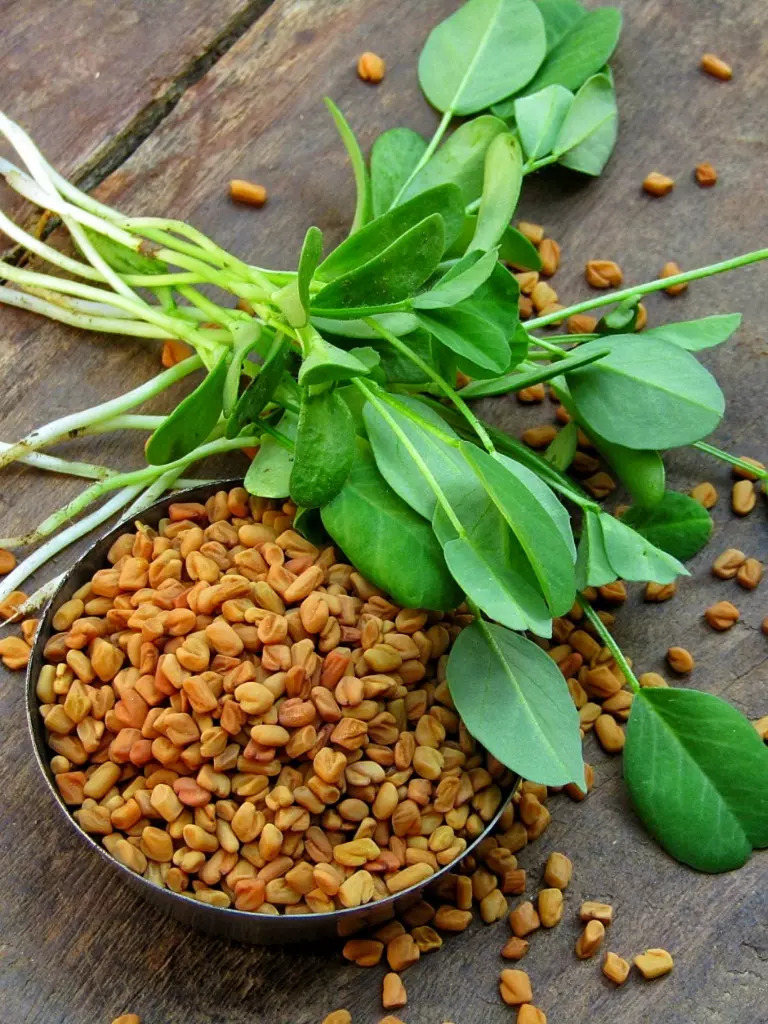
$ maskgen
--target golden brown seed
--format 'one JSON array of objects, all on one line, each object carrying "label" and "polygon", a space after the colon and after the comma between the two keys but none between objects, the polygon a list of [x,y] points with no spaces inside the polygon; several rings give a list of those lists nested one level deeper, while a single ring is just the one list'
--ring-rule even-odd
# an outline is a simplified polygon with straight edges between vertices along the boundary
[{"label": "golden brown seed", "polygon": [[758,734],[763,741],[768,741],[768,715],[752,721],[752,724]]},{"label": "golden brown seed", "polygon": [[645,192],[655,197],[660,197],[668,194],[674,187],[675,183],[674,179],[655,171],[648,174],[643,181],[642,186]]},{"label": "golden brown seed", "polygon": [[645,979],[650,980],[660,977],[670,972],[674,966],[673,958],[669,952],[661,948],[647,949],[644,953],[634,957],[633,962]]},{"label": "golden brown seed", "polygon": [[26,666],[29,660],[31,649],[29,645],[19,637],[12,636],[8,636],[0,639],[0,655],[5,666],[11,670],[17,670]]},{"label": "golden brown seed", "polygon": [[[737,479],[745,479],[754,481],[759,479],[758,475],[747,469],[745,469],[735,465],[731,467],[732,476]],[[755,466],[757,469],[764,470],[765,468],[764,464],[758,460],[751,457],[743,455],[739,457],[742,462]]]},{"label": "golden brown seed", "polygon": [[542,226],[534,223],[522,221],[517,224],[517,229],[533,244],[538,246],[543,241],[544,235],[544,230]]},{"label": "golden brown seed", "polygon": [[573,866],[569,858],[563,854],[558,852],[554,852],[550,854],[546,863],[543,878],[547,886],[563,890],[567,887],[570,882],[572,876]]},{"label": "golden brown seed", "polygon": [[500,974],[500,982],[499,987],[502,1000],[508,1005],[518,1005],[529,1002],[533,998],[531,982],[527,972],[519,969],[503,969]]},{"label": "golden brown seed", "polygon": [[541,273],[548,277],[554,275],[558,268],[560,263],[561,250],[559,244],[551,238],[544,238],[539,245],[539,254],[541,261]]},{"label": "golden brown seed", "polygon": [[[503,894],[519,895],[525,892],[526,882],[526,873],[525,869],[515,868],[509,868],[502,873],[500,880],[500,887]],[[527,835],[523,825],[523,832],[527,840]]]},{"label": "golden brown seed", "polygon": [[127,1013],[115,1018],[112,1022],[112,1024],[141,1024],[140,1016],[132,1013]]},{"label": "golden brown seed", "polygon": [[267,200],[267,189],[262,185],[240,179],[232,179],[229,183],[229,193],[232,200],[237,202],[258,207],[263,206]]},{"label": "golden brown seed", "polygon": [[567,329],[569,334],[594,334],[598,319],[587,314],[574,314],[567,319]]},{"label": "golden brown seed", "polygon": [[732,67],[713,53],[706,53],[702,55],[700,65],[702,70],[708,74],[720,80],[730,80],[732,77]]},{"label": "golden brown seed", "polygon": [[463,911],[451,906],[441,906],[435,914],[433,923],[435,927],[443,931],[456,932],[464,931],[468,927],[472,920],[472,915],[471,911]]},{"label": "golden brown seed", "polygon": [[526,900],[513,909],[509,916],[509,923],[514,935],[520,938],[524,937],[539,928],[541,923],[539,916],[531,901]]},{"label": "golden brown seed", "polygon": [[647,324],[648,318],[647,309],[642,303],[638,303],[637,310],[636,330],[639,331],[643,330]]},{"label": "golden brown seed", "polygon": [[580,959],[587,959],[592,957],[599,949],[603,941],[605,933],[604,925],[598,920],[590,920],[587,924],[576,943],[575,948],[576,955]]},{"label": "golden brown seed", "polygon": [[739,569],[746,560],[746,555],[740,550],[733,548],[729,548],[722,552],[714,561],[712,567],[712,573],[716,576],[722,579],[730,579],[735,578]]},{"label": "golden brown seed", "polygon": [[750,513],[754,509],[756,502],[756,494],[754,485],[752,481],[743,479],[736,482],[732,487],[731,500],[731,506],[734,513],[740,516],[744,516]]},{"label": "golden brown seed", "polygon": [[550,285],[543,281],[539,281],[532,290],[531,297],[534,307],[538,312],[542,312],[546,307],[552,303],[556,303],[558,298],[557,293]]},{"label": "golden brown seed", "polygon": [[357,73],[361,80],[374,84],[378,84],[383,80],[386,70],[386,64],[384,60],[376,54],[368,51],[360,56],[357,63]]},{"label": "golden brown seed", "polygon": [[387,961],[392,971],[400,972],[411,966],[419,960],[421,951],[411,935],[406,933],[393,939],[386,948]]},{"label": "golden brown seed", "polygon": [[623,281],[623,273],[618,264],[613,261],[605,260],[589,260],[585,266],[585,277],[587,282],[591,287],[601,289],[619,286]]},{"label": "golden brown seed", "polygon": [[676,583],[661,584],[650,582],[646,584],[644,592],[644,601],[651,603],[659,603],[667,601],[675,595],[677,587]]},{"label": "golden brown seed", "polygon": [[547,424],[528,428],[522,432],[522,439],[524,443],[530,447],[538,450],[546,448],[556,437],[558,432],[555,426]]},{"label": "golden brown seed", "polygon": [[376,966],[380,961],[384,952],[384,946],[383,942],[367,939],[351,939],[343,947],[342,954],[345,959],[355,963],[359,966],[366,967]]},{"label": "golden brown seed", "polygon": [[704,614],[707,622],[710,627],[718,631],[724,631],[729,629],[740,619],[740,612],[731,602],[725,601],[720,601],[706,609]]},{"label": "golden brown seed", "polygon": [[499,888],[493,888],[480,902],[480,912],[482,920],[488,925],[502,919],[508,913],[508,904],[506,898]]},{"label": "golden brown seed", "polygon": [[506,959],[516,961],[523,958],[528,951],[530,945],[528,940],[515,936],[511,936],[507,941],[501,951],[501,956]]},{"label": "golden brown seed", "polygon": [[[682,272],[680,266],[674,261],[668,261],[662,268],[659,275],[660,278],[664,278],[676,276]],[[670,286],[664,289],[667,294],[674,296],[679,294],[686,290],[688,286],[687,282],[682,282]]]},{"label": "golden brown seed", "polygon": [[694,175],[697,183],[702,187],[710,187],[715,185],[717,181],[717,172],[711,163],[707,162],[702,162],[695,167]]},{"label": "golden brown seed", "polygon": [[352,1024],[352,1018],[350,1013],[345,1009],[341,1009],[332,1012],[324,1018],[322,1024]]},{"label": "golden brown seed", "polygon": [[5,575],[12,571],[15,567],[17,563],[15,555],[6,549],[0,548],[0,575]]},{"label": "golden brown seed", "polygon": [[434,929],[427,925],[414,928],[411,933],[422,954],[431,952],[440,948],[443,944],[443,940]]},{"label": "golden brown seed", "polygon": [[405,988],[401,978],[397,973],[391,972],[384,975],[382,990],[382,1005],[385,1009],[400,1008],[407,1004],[407,996]]},{"label": "golden brown seed", "polygon": [[622,985],[627,979],[630,969],[630,965],[628,961],[613,952],[606,952],[602,964],[602,973],[611,981],[618,985]]},{"label": "golden brown seed", "polygon": [[601,714],[597,719],[595,723],[595,732],[602,748],[608,753],[614,754],[621,752],[625,744],[625,734],[622,728],[610,714]]},{"label": "golden brown seed", "polygon": [[710,509],[716,504],[718,496],[716,488],[709,482],[702,482],[693,488],[690,492],[690,496],[705,508]]},{"label": "golden brown seed", "polygon": [[540,891],[538,895],[537,904],[538,912],[541,923],[543,927],[548,928],[554,927],[562,918],[564,906],[563,894],[560,888],[548,888]]},{"label": "golden brown seed", "polygon": [[525,1003],[520,1006],[518,1012],[517,1020],[516,1024],[547,1024],[547,1018],[545,1013],[539,1008],[529,1003]]},{"label": "golden brown seed", "polygon": [[429,878],[433,874],[435,869],[428,863],[419,862],[412,864],[388,878],[386,882],[387,887],[390,893],[395,893],[400,892]]},{"label": "golden brown seed", "polygon": [[695,664],[693,657],[687,649],[677,646],[673,646],[668,649],[666,656],[667,661],[671,668],[676,672],[682,674],[688,673],[694,668]]},{"label": "golden brown seed", "polygon": [[586,901],[581,904],[579,912],[579,917],[581,921],[587,922],[595,920],[600,922],[604,925],[612,924],[613,916],[613,908],[611,905],[593,901]]},{"label": "golden brown seed", "polygon": [[752,558],[748,558],[738,570],[736,574],[736,582],[743,588],[749,590],[755,589],[761,581],[764,569],[763,565],[758,559]]}]

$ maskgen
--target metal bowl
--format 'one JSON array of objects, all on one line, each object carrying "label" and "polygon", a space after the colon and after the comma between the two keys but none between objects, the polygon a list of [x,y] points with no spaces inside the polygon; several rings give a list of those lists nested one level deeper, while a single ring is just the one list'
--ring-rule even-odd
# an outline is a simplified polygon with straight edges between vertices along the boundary
[{"label": "metal bowl", "polygon": [[[366,927],[380,924],[419,900],[424,890],[438,881],[453,865],[445,865],[428,880],[395,895],[361,907],[323,913],[279,916],[212,907],[193,898],[158,886],[119,863],[97,842],[79,827],[60,795],[49,766],[51,752],[46,743],[45,731],[36,694],[36,681],[44,663],[43,649],[53,632],[52,619],[57,609],[99,569],[106,565],[109,548],[128,524],[123,520],[94,543],[65,576],[43,611],[27,671],[27,717],[35,756],[47,789],[69,826],[88,847],[128,885],[154,906],[167,912],[182,923],[204,932],[246,943],[283,944],[350,935]],[[242,485],[242,480],[223,480],[200,487],[178,492],[146,508],[140,516],[142,522],[153,527],[166,516],[169,504],[177,501],[204,502],[214,491]],[[496,814],[481,834],[467,846],[463,856],[467,856],[494,827],[517,785],[514,779]]]}]

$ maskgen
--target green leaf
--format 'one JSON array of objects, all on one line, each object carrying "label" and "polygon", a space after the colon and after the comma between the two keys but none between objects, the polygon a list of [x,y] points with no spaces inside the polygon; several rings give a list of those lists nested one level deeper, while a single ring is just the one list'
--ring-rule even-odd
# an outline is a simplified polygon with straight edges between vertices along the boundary
[{"label": "green leaf", "polygon": [[452,306],[470,297],[488,278],[493,271],[497,260],[496,249],[483,253],[476,249],[462,257],[445,275],[430,286],[429,290],[414,297],[411,305],[417,309],[438,309]]},{"label": "green leaf", "polygon": [[568,514],[549,488],[531,471],[503,455],[493,456],[474,446],[462,441],[461,450],[481,481],[488,496],[495,505],[519,542],[532,568],[552,616],[564,615],[572,606],[576,595],[574,569],[575,551]]},{"label": "green leaf", "polygon": [[[381,341],[381,335],[363,319],[346,317],[341,319],[334,319],[317,316],[312,316],[313,325],[327,333],[350,339],[372,341]],[[374,319],[391,333],[399,337],[410,334],[418,329],[418,324],[414,315],[410,312],[391,312],[373,316]]]},{"label": "green leaf", "polygon": [[663,584],[671,582],[679,575],[689,575],[684,566],[673,556],[658,548],[624,522],[607,513],[600,513],[598,517],[607,557],[616,577],[637,581],[651,581]]},{"label": "green leaf", "polygon": [[[463,301],[456,309],[473,313],[498,327],[509,344],[519,340],[519,330],[520,324],[518,312],[519,286],[513,274],[500,264],[496,263],[490,276],[473,294],[469,299]],[[507,362],[505,369],[510,368]]]},{"label": "green leaf", "polygon": [[690,558],[708,543],[713,529],[712,519],[706,509],[688,495],[667,490],[659,503],[650,508],[630,507],[621,518],[624,524],[630,526],[657,547],[681,560]]},{"label": "green leaf", "polygon": [[[233,331],[233,347],[222,390],[222,407],[223,415],[228,418],[231,414],[237,401],[239,385],[243,370],[243,362],[252,351],[261,345],[262,327],[256,320],[236,325]],[[267,337],[271,336],[269,331]]]},{"label": "green leaf", "polygon": [[309,541],[319,547],[327,545],[329,538],[323,526],[319,508],[298,507],[294,517],[293,528]]},{"label": "green leaf", "polygon": [[[475,399],[492,395],[502,394],[512,390],[517,390],[550,380],[570,371],[600,360],[608,353],[608,349],[595,349],[585,353],[585,346],[581,346],[575,353],[553,363],[525,373],[509,373],[493,379],[472,382],[461,389],[460,394],[464,399]],[[528,338],[524,328],[520,325],[521,334]]]},{"label": "green leaf", "polygon": [[633,449],[663,449],[687,445],[711,433],[720,421],[724,411],[724,398],[714,378],[691,354],[671,343],[650,339],[643,334],[601,338],[579,347],[581,353],[607,348],[610,352],[597,364],[566,373],[568,386],[579,417],[607,440]]},{"label": "green leaf", "polygon": [[524,270],[540,270],[542,265],[540,257],[536,248],[522,233],[512,226],[508,226],[501,238],[499,248],[499,258],[505,262]]},{"label": "green leaf", "polygon": [[290,495],[295,504],[311,508],[324,505],[339,493],[349,473],[355,454],[355,427],[349,408],[335,391],[325,390],[316,395],[304,390],[299,416],[294,456],[294,463],[290,478]]},{"label": "green leaf", "polygon": [[768,847],[768,750],[747,719],[719,697],[693,690],[663,688],[642,690],[636,695],[628,724],[624,757],[624,776],[632,801],[644,825],[671,856],[700,871],[719,872],[734,869],[745,863],[754,848]]},{"label": "green leaf", "polygon": [[563,86],[558,84],[552,84],[537,92],[514,100],[514,117],[526,157],[531,162],[551,153],[563,123],[574,99],[574,94]]},{"label": "green leaf", "polygon": [[369,263],[387,250],[411,229],[433,214],[439,214],[443,221],[446,244],[450,243],[462,229],[465,203],[457,186],[449,182],[436,182],[434,187],[429,187],[418,195],[368,224],[333,250],[317,269],[316,276],[319,281],[332,282]]},{"label": "green leaf", "polygon": [[486,152],[483,190],[477,218],[475,234],[471,243],[471,248],[486,251],[493,249],[499,242],[508,226],[518,202],[522,181],[522,154],[516,137],[509,132],[495,137]]},{"label": "green leaf", "polygon": [[[251,463],[245,476],[244,485],[248,493],[267,498],[286,498],[289,494],[289,483],[294,461],[294,452],[286,448],[272,436],[266,435],[262,437],[259,450]],[[298,419],[294,413],[286,412],[277,425],[279,430],[289,438],[295,439]]]},{"label": "green leaf", "polygon": [[562,165],[597,177],[602,171],[610,156],[616,142],[618,127],[618,111],[613,83],[607,74],[598,74],[587,80],[577,93],[561,128],[553,150]]},{"label": "green leaf", "polygon": [[322,521],[328,533],[350,561],[375,585],[385,590],[403,607],[424,608],[443,611],[456,607],[463,598],[448,570],[439,545],[428,522],[410,508],[387,484],[378,471],[369,444],[358,438],[355,458],[349,475],[340,493],[321,510]]},{"label": "green leaf", "polygon": [[325,102],[332,116],[336,127],[348,153],[352,165],[356,188],[356,204],[354,217],[350,230],[350,234],[354,234],[371,219],[371,195],[369,175],[363,155],[358,142],[351,128],[342,113],[330,98],[326,97]]},{"label": "green leaf", "polygon": [[600,521],[597,513],[585,509],[582,524],[582,532],[578,548],[575,571],[577,587],[582,590],[589,586],[598,587],[617,579],[618,574],[609,562]]},{"label": "green leaf", "polygon": [[164,274],[168,272],[167,264],[155,258],[133,250],[127,246],[91,229],[84,227],[83,229],[88,239],[99,254],[111,268],[121,274],[134,274],[145,275]]},{"label": "green leaf", "polygon": [[742,316],[738,314],[729,314],[715,315],[691,321],[673,323],[649,329],[643,332],[644,337],[674,344],[689,351],[697,351],[713,347],[727,340],[741,326]]},{"label": "green leaf", "polygon": [[369,366],[355,355],[330,343],[317,332],[312,330],[307,343],[306,354],[298,374],[298,380],[301,386],[319,385],[348,379],[357,376],[369,374]]},{"label": "green leaf", "polygon": [[272,346],[258,374],[250,383],[238,400],[227,424],[226,437],[231,438],[236,437],[247,424],[256,423],[260,414],[271,399],[286,367],[290,353],[290,347],[286,338],[280,334],[273,342]]},{"label": "green leaf", "polygon": [[615,306],[599,320],[596,326],[596,332],[601,335],[624,334],[636,331],[639,309],[640,296],[632,296]]},{"label": "green leaf", "polygon": [[578,426],[575,421],[569,421],[557,434],[544,453],[544,459],[561,472],[565,472],[570,466],[576,453],[578,445]]},{"label": "green leaf", "polygon": [[409,128],[399,127],[384,132],[377,138],[372,147],[370,159],[372,200],[374,216],[378,218],[388,211],[426,150],[427,144],[423,137]]},{"label": "green leaf", "polygon": [[438,25],[430,34],[420,56],[418,70],[421,87],[430,103],[443,112],[450,110],[459,115],[474,113],[485,108],[522,88],[535,74],[545,55],[546,47],[544,21],[533,0],[467,0],[457,11]]},{"label": "green leaf", "polygon": [[404,200],[409,199],[435,187],[448,183],[456,185],[461,191],[464,207],[480,197],[483,185],[485,154],[492,140],[498,135],[508,130],[504,121],[490,115],[482,115],[459,126],[450,136],[416,175],[406,190]]},{"label": "green leaf", "polygon": [[590,436],[599,452],[629,491],[634,501],[641,506],[650,507],[662,500],[665,490],[665,467],[660,454],[653,450],[632,449],[610,442],[588,430]]},{"label": "green leaf", "polygon": [[456,307],[451,309],[433,310],[428,314],[418,313],[418,321],[443,344],[458,355],[492,371],[499,372],[507,368],[510,361],[510,349],[502,330],[492,322],[471,311]]},{"label": "green leaf", "polygon": [[552,51],[571,28],[585,17],[587,10],[576,0],[536,0],[537,4],[544,19],[548,52]]},{"label": "green leaf", "polygon": [[397,303],[414,295],[419,287],[434,273],[444,249],[445,238],[443,218],[435,212],[415,225],[368,262],[331,282],[314,297],[313,312],[323,316],[334,316],[346,309],[357,311],[356,315],[361,315],[360,310],[377,311],[376,307]]},{"label": "green leaf", "polygon": [[574,22],[549,53],[545,62],[527,88],[527,92],[535,92],[553,84],[558,84],[575,91],[591,76],[598,72],[608,61],[616,46],[621,32],[622,18],[619,10],[611,7],[601,7],[586,13],[584,17]]},{"label": "green leaf", "polygon": [[492,755],[521,776],[547,785],[584,784],[584,771],[577,712],[570,697],[564,678],[552,660],[534,643],[492,623],[477,620],[459,634],[450,653],[446,671],[451,697],[468,730]]},{"label": "green leaf", "polygon": [[[419,367],[380,337],[370,343],[379,354],[381,367],[389,384],[419,384],[432,380]],[[453,355],[442,347],[426,330],[418,329],[405,337],[408,348],[438,372],[446,378],[450,377],[450,368],[448,364],[452,362]]]},{"label": "green leaf", "polygon": [[222,408],[222,393],[231,353],[226,350],[198,387],[184,398],[153,433],[146,444],[145,455],[147,462],[153,465],[162,465],[175,461],[191,452],[206,440],[218,421]]},{"label": "green leaf", "polygon": [[323,235],[319,228],[311,226],[306,233],[300,256],[297,277],[278,292],[275,300],[291,326],[298,328],[305,326],[309,318],[310,294],[310,284],[322,254]]}]

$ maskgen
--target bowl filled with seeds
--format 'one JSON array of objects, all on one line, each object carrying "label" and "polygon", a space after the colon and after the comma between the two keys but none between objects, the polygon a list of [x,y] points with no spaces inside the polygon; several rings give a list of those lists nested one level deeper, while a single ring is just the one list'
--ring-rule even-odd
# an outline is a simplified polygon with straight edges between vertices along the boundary
[{"label": "bowl filled with seeds", "polygon": [[29,722],[36,755],[55,800],[78,835],[149,901],[195,927],[244,941],[287,942],[349,933],[390,918],[471,851],[497,821],[518,779],[473,740],[453,706],[445,677],[446,658],[455,639],[472,618],[463,607],[446,614],[399,606],[364,578],[329,541],[314,543],[295,530],[293,503],[256,498],[232,481],[178,493],[144,510],[139,521],[120,524],[100,539],[65,577],[43,615],[28,674]]}]

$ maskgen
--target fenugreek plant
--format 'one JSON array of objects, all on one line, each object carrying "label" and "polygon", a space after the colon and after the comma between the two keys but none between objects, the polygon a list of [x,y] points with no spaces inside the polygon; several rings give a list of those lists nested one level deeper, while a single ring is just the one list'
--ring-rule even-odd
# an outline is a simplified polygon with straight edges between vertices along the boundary
[{"label": "fenugreek plant", "polygon": [[[20,127],[2,116],[0,126],[26,169],[0,160],[0,169],[15,192],[58,217],[72,238],[75,256],[65,254],[0,215],[0,228],[32,258],[2,263],[0,301],[97,332],[186,342],[196,354],[125,395],[40,427],[0,452],[0,467],[17,460],[94,481],[75,499],[8,546],[43,543],[0,584],[4,597],[56,552],[121,509],[129,516],[181,481],[187,467],[210,454],[259,446],[244,483],[254,495],[292,498],[299,507],[297,525],[311,537],[323,530],[367,577],[404,605],[445,611],[465,600],[476,619],[457,639],[447,668],[452,697],[467,726],[492,754],[521,775],[552,785],[584,782],[578,716],[559,668],[526,634],[550,637],[553,617],[566,614],[582,589],[617,579],[671,582],[710,536],[710,517],[692,498],[666,490],[662,452],[690,445],[738,465],[740,461],[704,442],[725,415],[722,391],[694,353],[726,341],[741,322],[738,314],[718,315],[636,333],[639,299],[651,292],[766,259],[768,249],[628,288],[520,323],[517,280],[505,267],[540,268],[538,252],[510,223],[525,175],[553,162],[586,174],[599,175],[615,143],[618,117],[609,60],[620,33],[620,15],[610,7],[586,13],[575,0],[471,0],[431,32],[418,63],[422,91],[443,116],[430,142],[404,126],[381,134],[366,160],[340,110],[327,101],[353,167],[358,202],[348,238],[325,256],[321,230],[308,229],[295,270],[278,272],[247,264],[183,221],[125,216],[76,189],[52,168]],[[600,620],[585,603],[584,609],[635,693],[625,752],[626,780],[639,814],[669,853],[702,870],[719,871],[743,864],[753,848],[768,845],[768,752],[749,723],[721,699],[689,689],[642,690]],[[468,402],[548,381],[572,417],[543,458],[477,417]],[[75,428],[89,434],[128,428],[150,431],[145,465],[127,473],[64,460],[43,453]],[[634,503],[621,520],[608,513],[567,475],[580,427],[629,491]],[[205,377],[166,418],[136,415],[138,404],[204,367]],[[593,335],[543,337],[538,330],[572,314],[610,305]],[[242,301],[237,309],[214,303],[200,288],[212,284]],[[472,380],[457,392],[457,370]]]}]

